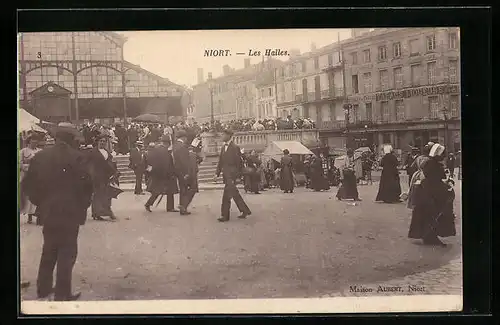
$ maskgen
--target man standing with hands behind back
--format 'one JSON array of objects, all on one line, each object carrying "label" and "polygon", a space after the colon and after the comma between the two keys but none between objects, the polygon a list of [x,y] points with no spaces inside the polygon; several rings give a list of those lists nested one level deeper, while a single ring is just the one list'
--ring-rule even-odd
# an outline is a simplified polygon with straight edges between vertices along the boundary
[{"label": "man standing with hands behind back", "polygon": [[232,141],[233,131],[225,129],[223,135],[224,144],[221,151],[217,168],[216,177],[219,177],[222,171],[223,179],[225,185],[222,199],[221,212],[221,217],[217,221],[224,222],[229,221],[230,217],[230,213],[231,199],[233,199],[241,213],[241,215],[237,218],[244,219],[252,213],[241,196],[236,186],[236,180],[241,176],[243,165],[240,148]]}]

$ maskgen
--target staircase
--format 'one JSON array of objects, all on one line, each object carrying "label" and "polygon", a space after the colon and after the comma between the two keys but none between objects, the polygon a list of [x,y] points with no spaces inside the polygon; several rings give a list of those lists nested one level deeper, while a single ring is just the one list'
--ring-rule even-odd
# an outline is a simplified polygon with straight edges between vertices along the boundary
[{"label": "staircase", "polygon": [[114,159],[117,165],[118,171],[121,173],[120,178],[120,184],[128,184],[132,183],[135,184],[135,175],[133,171],[129,167],[128,169],[129,161],[129,156],[127,155],[118,155],[114,157]]},{"label": "staircase", "polygon": [[[214,176],[216,172],[216,168],[218,160],[218,157],[206,157],[203,161],[199,166],[198,181],[201,183],[214,183]],[[135,176],[134,171],[128,168],[129,163],[129,159],[128,155],[118,155],[114,157],[119,171],[121,173],[120,178],[120,184],[135,184]],[[216,183],[222,183],[222,177],[219,177],[216,181]]]}]

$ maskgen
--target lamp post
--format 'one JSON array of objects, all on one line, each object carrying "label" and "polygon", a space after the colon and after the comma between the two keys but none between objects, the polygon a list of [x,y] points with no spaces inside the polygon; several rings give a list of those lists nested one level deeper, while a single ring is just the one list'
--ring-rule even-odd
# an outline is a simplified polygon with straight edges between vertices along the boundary
[{"label": "lamp post", "polygon": [[446,107],[443,107],[442,111],[444,119],[444,145],[447,149],[448,147],[448,111]]},{"label": "lamp post", "polygon": [[210,83],[209,85],[210,99],[210,123],[213,128],[214,126],[214,115],[213,98],[213,91],[214,89],[213,84]]},{"label": "lamp post", "polygon": [[352,107],[352,104],[344,104],[343,106],[345,114],[345,126],[346,132],[346,148],[349,149],[350,149],[351,145],[350,132],[349,128],[350,124],[350,111]]}]

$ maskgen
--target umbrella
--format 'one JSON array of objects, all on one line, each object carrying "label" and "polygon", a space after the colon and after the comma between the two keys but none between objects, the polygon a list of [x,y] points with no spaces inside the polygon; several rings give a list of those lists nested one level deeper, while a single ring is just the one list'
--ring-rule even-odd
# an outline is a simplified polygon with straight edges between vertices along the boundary
[{"label": "umbrella", "polygon": [[120,194],[124,191],[112,185],[109,185],[108,188],[108,193],[110,197],[116,199],[118,196]]},{"label": "umbrella", "polygon": [[354,159],[357,159],[361,157],[364,152],[371,152],[371,149],[368,147],[361,147],[357,149],[354,152]]},{"label": "umbrella", "polygon": [[133,119],[135,121],[142,122],[161,123],[161,119],[156,115],[152,114],[142,114]]}]

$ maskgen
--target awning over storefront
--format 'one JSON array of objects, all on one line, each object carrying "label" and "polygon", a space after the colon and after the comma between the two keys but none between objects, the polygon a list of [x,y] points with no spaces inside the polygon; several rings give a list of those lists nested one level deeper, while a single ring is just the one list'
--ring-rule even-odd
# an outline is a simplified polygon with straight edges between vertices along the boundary
[{"label": "awning over storefront", "polygon": [[313,155],[314,153],[306,147],[299,142],[295,141],[272,141],[266,148],[263,153],[264,156],[277,160],[279,160],[283,155],[283,150],[287,149],[292,155]]},{"label": "awning over storefront", "polygon": [[40,122],[40,120],[23,109],[19,109],[18,122],[18,126],[19,132],[33,130],[33,131],[42,132],[46,133],[47,131],[38,125],[36,124]]}]

